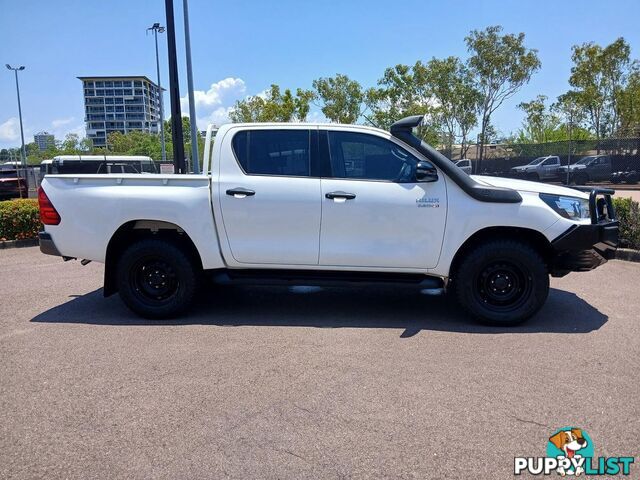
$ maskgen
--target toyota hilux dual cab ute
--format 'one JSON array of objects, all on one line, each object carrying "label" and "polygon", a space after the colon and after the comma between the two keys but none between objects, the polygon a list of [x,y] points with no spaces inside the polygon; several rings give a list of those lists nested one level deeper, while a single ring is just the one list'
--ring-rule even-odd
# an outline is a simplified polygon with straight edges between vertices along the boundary
[{"label": "toyota hilux dual cab ute", "polygon": [[536,181],[543,180],[552,180],[557,179],[561,168],[561,162],[559,156],[548,156],[544,157],[539,157],[533,160],[528,164],[511,168],[511,173],[518,177],[523,177],[528,180]]},{"label": "toyota hilux dual cab ute", "polygon": [[572,165],[561,167],[560,172],[561,178],[566,181],[567,177],[567,168],[569,171],[569,183],[575,183],[579,185],[583,185],[589,182],[606,181],[610,180],[612,170],[611,157],[608,155],[593,155],[582,158]]},{"label": "toyota hilux dual cab ute", "polygon": [[486,322],[505,325],[518,323],[536,313],[546,301],[550,276],[563,276],[569,272],[592,270],[613,256],[618,243],[618,227],[611,201],[611,190],[594,189],[589,192],[521,180],[467,175],[444,156],[412,134],[423,118],[415,115],[394,123],[389,132],[364,126],[327,124],[231,124],[220,127],[212,147],[207,133],[202,175],[159,174],[155,175],[46,175],[39,192],[41,219],[45,226],[39,240],[43,253],[104,263],[104,296],[117,293],[135,313],[148,318],[172,318],[187,310],[205,276],[221,283],[237,282],[339,285],[389,283],[453,292],[455,300],[473,316]]}]

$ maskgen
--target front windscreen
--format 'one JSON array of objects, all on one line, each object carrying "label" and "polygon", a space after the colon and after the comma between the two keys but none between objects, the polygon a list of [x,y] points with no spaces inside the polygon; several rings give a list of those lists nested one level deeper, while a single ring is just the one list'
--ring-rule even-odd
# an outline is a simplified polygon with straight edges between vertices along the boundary
[{"label": "front windscreen", "polygon": [[596,157],[594,156],[586,156],[588,157],[584,157],[577,162],[575,163],[577,164],[586,165],[591,163]]},{"label": "front windscreen", "polygon": [[543,161],[544,161],[546,157],[540,157],[531,161],[528,165],[535,165],[539,164]]}]

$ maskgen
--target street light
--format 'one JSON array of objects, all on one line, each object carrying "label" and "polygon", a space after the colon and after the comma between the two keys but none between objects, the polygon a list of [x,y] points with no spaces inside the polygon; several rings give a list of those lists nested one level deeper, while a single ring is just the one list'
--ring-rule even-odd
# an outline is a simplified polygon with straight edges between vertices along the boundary
[{"label": "street light", "polygon": [[188,6],[188,0],[183,0],[183,9],[185,36],[185,45],[187,66],[188,88],[190,119],[191,134],[192,164],[193,172],[197,174],[199,173],[199,159],[197,135],[197,123],[195,107],[191,54],[189,19]]},{"label": "street light", "polygon": [[157,69],[157,82],[159,91],[160,109],[160,130],[161,138],[162,160],[164,162],[166,162],[166,152],[164,130],[164,120],[163,97],[163,93],[161,85],[159,62],[158,45],[157,34],[165,32],[165,28],[158,23],[154,23],[152,26],[147,29],[147,31],[151,30],[154,32],[155,42],[156,63]]},{"label": "street light", "polygon": [[6,68],[14,71],[15,75],[16,87],[18,104],[19,116],[21,139],[22,144],[21,148],[22,154],[22,163],[23,167],[26,166],[26,154],[24,138],[23,127],[21,108],[20,95],[18,77],[18,71],[22,71],[26,67],[22,66],[14,68],[7,64],[6,63]]}]

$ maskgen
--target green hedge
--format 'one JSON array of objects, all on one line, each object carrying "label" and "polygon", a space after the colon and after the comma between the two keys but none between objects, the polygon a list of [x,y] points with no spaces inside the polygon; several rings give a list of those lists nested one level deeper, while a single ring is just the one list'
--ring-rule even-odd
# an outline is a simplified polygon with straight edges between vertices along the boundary
[{"label": "green hedge", "polygon": [[0,241],[9,240],[17,240],[37,237],[38,231],[41,230],[41,223],[39,217],[38,201],[35,199],[17,199],[0,202]]},{"label": "green hedge", "polygon": [[628,197],[624,198],[614,197],[614,207],[618,218],[620,222],[620,229],[621,247],[637,249],[640,249],[640,204]]}]

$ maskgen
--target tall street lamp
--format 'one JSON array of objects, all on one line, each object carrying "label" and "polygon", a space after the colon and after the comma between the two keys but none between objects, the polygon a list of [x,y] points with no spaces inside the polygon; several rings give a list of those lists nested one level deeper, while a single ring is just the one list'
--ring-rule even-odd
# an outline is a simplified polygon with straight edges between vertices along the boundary
[{"label": "tall street lamp", "polygon": [[23,124],[21,109],[20,93],[19,88],[18,75],[18,71],[21,71],[25,69],[24,65],[16,68],[12,67],[8,64],[6,64],[6,68],[14,71],[15,75],[16,86],[18,105],[21,137],[22,146],[21,144],[22,158],[22,163],[23,167],[26,166],[26,152],[24,139]]},{"label": "tall street lamp", "polygon": [[195,107],[192,66],[190,35],[188,5],[188,0],[183,0],[183,6],[185,37],[185,45],[187,66],[188,88],[190,118],[191,136],[192,162],[193,170],[194,173],[199,173],[199,159],[197,135],[197,121]]},{"label": "tall street lamp", "polygon": [[157,34],[165,32],[165,28],[158,23],[154,23],[152,26],[147,29],[147,31],[151,30],[154,32],[155,42],[156,65],[157,69],[157,82],[159,91],[160,111],[160,132],[161,138],[162,160],[164,162],[166,162],[166,151],[164,131],[164,118],[163,95],[163,91],[161,85],[160,71],[159,64],[158,43]]}]

